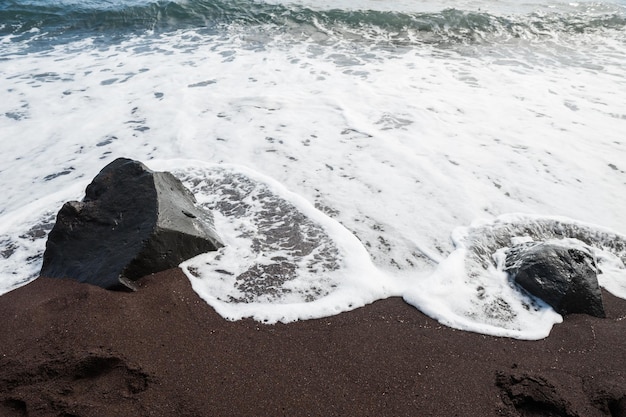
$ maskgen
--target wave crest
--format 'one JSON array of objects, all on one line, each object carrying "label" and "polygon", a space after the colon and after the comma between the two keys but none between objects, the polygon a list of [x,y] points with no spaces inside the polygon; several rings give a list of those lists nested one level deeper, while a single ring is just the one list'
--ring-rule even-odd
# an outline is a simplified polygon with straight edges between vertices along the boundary
[{"label": "wave crest", "polygon": [[564,34],[574,35],[611,31],[618,33],[626,28],[626,10],[617,6],[601,14],[583,11],[576,13],[533,13],[526,15],[503,16],[484,12],[447,9],[437,12],[407,12],[364,10],[316,10],[296,5],[270,4],[246,0],[192,0],[188,1],[127,2],[122,4],[68,3],[10,2],[0,7],[0,36],[12,36],[14,40],[30,39],[37,31],[44,31],[48,41],[64,42],[86,34],[97,37],[104,35],[115,38],[142,33],[161,33],[184,29],[198,29],[212,31],[233,25],[239,28],[263,26],[264,30],[279,35],[287,35],[301,39],[313,38],[334,41],[338,40],[377,42],[398,45],[427,44],[444,45],[500,42],[513,39],[556,39]]}]

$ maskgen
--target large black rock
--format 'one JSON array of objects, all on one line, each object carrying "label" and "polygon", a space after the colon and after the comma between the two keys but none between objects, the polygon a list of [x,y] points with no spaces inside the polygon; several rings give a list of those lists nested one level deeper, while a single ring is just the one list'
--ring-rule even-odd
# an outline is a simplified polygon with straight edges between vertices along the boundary
[{"label": "large black rock", "polygon": [[48,277],[67,278],[100,286],[109,289],[134,289],[132,281],[146,275],[176,266],[183,261],[199,254],[216,250],[223,246],[214,229],[212,213],[196,207],[193,194],[176,178],[170,172],[153,172],[141,163],[130,159],[120,158],[107,165],[94,179],[87,189],[83,202],[72,201],[64,204],[57,216],[56,222],[48,237],[40,275]]},{"label": "large black rock", "polygon": [[541,299],[551,306],[560,314],[583,313],[598,317],[605,317],[601,291],[597,279],[597,269],[594,257],[588,249],[583,246],[574,246],[565,242],[552,241],[547,242],[524,244],[513,247],[506,256],[505,269],[513,278],[515,283],[531,294]]}]

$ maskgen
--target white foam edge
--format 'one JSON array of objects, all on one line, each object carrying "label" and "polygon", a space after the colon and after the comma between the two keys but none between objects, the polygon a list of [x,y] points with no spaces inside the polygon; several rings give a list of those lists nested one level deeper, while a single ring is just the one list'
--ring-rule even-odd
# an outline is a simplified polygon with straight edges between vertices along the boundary
[{"label": "white foam edge", "polygon": [[[291,203],[303,214],[323,228],[331,237],[341,253],[350,255],[343,258],[345,274],[342,274],[341,285],[329,294],[313,301],[281,304],[257,303],[231,303],[220,300],[214,295],[208,292],[200,279],[191,274],[187,267],[194,262],[195,257],[182,263],[180,267],[189,279],[195,292],[223,317],[229,320],[237,320],[249,318],[266,323],[287,322],[326,317],[361,307],[381,299],[401,295],[401,289],[385,274],[374,266],[366,250],[358,239],[342,225],[319,210],[310,202],[301,196],[289,190],[282,184],[270,177],[244,166],[233,164],[218,164],[190,159],[169,159],[167,160],[151,160],[147,164],[154,168],[173,171],[189,168],[213,169],[217,168],[242,174],[267,186],[272,192]],[[219,233],[219,225],[215,225]]]},{"label": "white foam edge", "polygon": [[562,323],[563,317],[546,304],[540,311],[536,312],[531,324],[520,329],[509,329],[474,320],[454,310],[456,303],[448,302],[451,299],[469,300],[476,297],[471,286],[458,283],[463,280],[458,273],[464,273],[464,262],[467,250],[463,248],[458,248],[450,254],[447,259],[439,264],[426,283],[412,286],[404,291],[403,298],[406,302],[416,307],[422,312],[442,324],[456,329],[494,336],[528,340],[539,340],[548,336],[554,324]]}]

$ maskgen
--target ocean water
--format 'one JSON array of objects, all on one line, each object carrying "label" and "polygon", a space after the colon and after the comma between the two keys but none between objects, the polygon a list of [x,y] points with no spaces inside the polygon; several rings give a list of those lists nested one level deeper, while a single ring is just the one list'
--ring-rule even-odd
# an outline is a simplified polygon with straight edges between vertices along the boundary
[{"label": "ocean water", "polygon": [[154,170],[171,170],[194,192],[199,204],[214,211],[217,229],[228,245],[219,252],[201,255],[181,265],[197,293],[227,319],[253,318],[268,323],[324,317],[396,295],[447,326],[488,334],[527,339],[543,338],[563,318],[546,305],[517,289],[502,270],[502,258],[510,246],[529,240],[569,239],[572,244],[591,247],[599,263],[601,286],[626,299],[626,1],[486,0],[323,0],[319,1],[185,0],[174,1],[0,0],[0,294],[37,278],[46,237],[63,202],[82,198],[86,184],[108,163],[120,156],[141,160]]}]

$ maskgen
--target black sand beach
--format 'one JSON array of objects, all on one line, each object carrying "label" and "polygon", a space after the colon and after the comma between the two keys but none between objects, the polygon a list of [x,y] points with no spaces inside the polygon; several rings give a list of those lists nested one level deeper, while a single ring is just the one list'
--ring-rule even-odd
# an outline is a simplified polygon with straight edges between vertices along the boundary
[{"label": "black sand beach", "polygon": [[626,328],[626,302],[605,292],[606,320],[582,315],[570,315],[543,341],[526,341],[492,337],[446,328],[395,297],[335,317],[267,326],[250,320],[227,322],[194,293],[187,279],[178,268],[141,279],[139,291],[133,293],[115,292],[72,281],[42,278],[0,297],[0,416],[112,416],[577,416],[626,416],[626,356],[624,352]]}]

